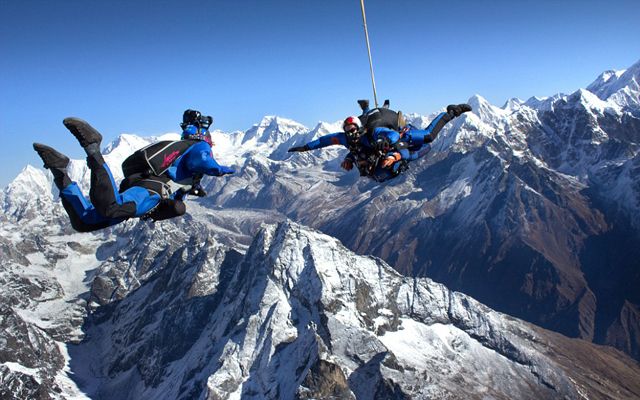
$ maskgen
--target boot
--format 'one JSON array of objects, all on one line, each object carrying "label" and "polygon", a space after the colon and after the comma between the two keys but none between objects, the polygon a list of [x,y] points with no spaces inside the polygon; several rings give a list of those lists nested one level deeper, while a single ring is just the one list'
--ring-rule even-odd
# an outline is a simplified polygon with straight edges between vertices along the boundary
[{"label": "boot", "polygon": [[472,107],[470,105],[466,104],[460,104],[456,105],[451,105],[447,106],[447,112],[452,118],[460,116],[463,113],[467,112],[472,111]]},{"label": "boot", "polygon": [[365,112],[369,109],[369,100],[363,99],[359,100],[357,100],[357,102],[364,113]]},{"label": "boot", "polygon": [[94,128],[85,121],[74,117],[68,117],[63,120],[63,123],[67,128],[76,138],[89,156],[100,152],[100,145],[102,138],[101,134]]},{"label": "boot", "polygon": [[69,177],[68,177],[66,169],[69,163],[69,158],[63,154],[48,146],[38,143],[33,143],[33,147],[45,164],[43,166],[51,171],[54,177],[54,182],[60,191],[72,183]]}]

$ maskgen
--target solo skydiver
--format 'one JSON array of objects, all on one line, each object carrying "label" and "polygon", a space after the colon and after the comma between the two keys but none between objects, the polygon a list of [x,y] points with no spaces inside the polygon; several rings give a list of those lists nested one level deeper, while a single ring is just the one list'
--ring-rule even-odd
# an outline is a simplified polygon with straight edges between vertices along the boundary
[{"label": "solo skydiver", "polygon": [[[123,162],[124,179],[118,189],[109,168],[100,152],[101,134],[85,121],[72,117],[64,119],[63,124],[77,139],[87,154],[87,164],[91,172],[91,184],[88,201],[76,183],[72,181],[66,173],[70,158],[50,147],[36,142],[32,146],[42,159],[45,167],[52,172],[63,206],[70,218],[72,227],[79,232],[89,232],[105,228],[135,217],[163,220],[183,215],[186,211],[183,199],[188,194],[200,197],[206,195],[199,182],[203,175],[218,176],[234,173],[233,169],[218,164],[213,157],[211,146],[212,142],[209,128],[213,119],[194,110],[186,110],[183,115],[181,140],[157,142],[135,152]],[[170,182],[181,185],[180,189],[173,191]]]}]

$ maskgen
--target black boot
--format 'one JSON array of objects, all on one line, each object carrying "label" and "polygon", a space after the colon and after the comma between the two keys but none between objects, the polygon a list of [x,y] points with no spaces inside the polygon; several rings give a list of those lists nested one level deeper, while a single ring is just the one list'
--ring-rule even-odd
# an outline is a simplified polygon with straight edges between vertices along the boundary
[{"label": "black boot", "polygon": [[472,107],[470,105],[466,104],[460,104],[456,105],[451,105],[447,106],[447,112],[452,118],[460,116],[463,113],[467,112],[472,111]]},{"label": "black boot", "polygon": [[357,100],[357,102],[364,113],[365,112],[369,109],[369,100],[363,99],[359,100]]},{"label": "black boot", "polygon": [[94,128],[85,121],[74,117],[68,117],[63,120],[63,123],[68,130],[73,134],[87,153],[89,156],[96,152],[99,153],[99,149],[102,138],[101,134]]},{"label": "black boot", "polygon": [[38,143],[33,143],[33,147],[44,162],[43,166],[51,171],[54,177],[54,182],[59,190],[61,190],[68,186],[71,182],[70,178],[68,177],[66,169],[69,163],[69,158],[63,154],[48,146]]}]

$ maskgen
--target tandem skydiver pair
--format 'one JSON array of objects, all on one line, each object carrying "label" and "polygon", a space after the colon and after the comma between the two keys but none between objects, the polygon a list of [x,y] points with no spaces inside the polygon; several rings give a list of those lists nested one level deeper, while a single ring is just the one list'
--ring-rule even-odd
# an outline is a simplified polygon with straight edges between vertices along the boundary
[{"label": "tandem skydiver pair", "polygon": [[385,101],[383,107],[370,109],[368,100],[357,100],[363,112],[360,116],[349,116],[343,121],[342,132],[333,133],[323,136],[304,145],[290,148],[288,152],[302,152],[322,148],[333,145],[341,145],[347,148],[349,152],[341,163],[342,168],[348,171],[352,169],[354,165],[358,168],[361,176],[365,176],[378,182],[382,182],[395,178],[408,169],[408,163],[423,157],[431,151],[431,144],[445,125],[454,118],[472,110],[471,106],[467,104],[450,105],[431,122],[427,128],[423,130],[406,123],[402,112],[389,110],[389,101]]}]

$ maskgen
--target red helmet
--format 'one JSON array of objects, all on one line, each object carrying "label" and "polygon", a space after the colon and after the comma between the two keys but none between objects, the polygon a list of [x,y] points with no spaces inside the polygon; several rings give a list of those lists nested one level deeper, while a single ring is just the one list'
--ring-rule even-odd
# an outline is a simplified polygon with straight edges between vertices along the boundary
[{"label": "red helmet", "polygon": [[[343,125],[343,130],[350,141],[354,140],[358,140],[361,134],[362,129],[362,124],[360,120],[357,116],[349,116],[344,120]],[[355,126],[355,128],[351,127],[350,129],[347,128],[351,126]]]},{"label": "red helmet", "polygon": [[357,127],[359,131],[362,126],[362,124],[360,120],[357,116],[350,116],[346,118],[343,123],[343,131],[349,125],[356,125],[356,127]]}]

